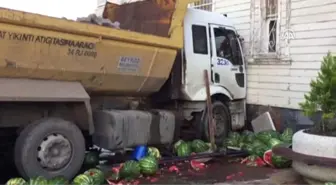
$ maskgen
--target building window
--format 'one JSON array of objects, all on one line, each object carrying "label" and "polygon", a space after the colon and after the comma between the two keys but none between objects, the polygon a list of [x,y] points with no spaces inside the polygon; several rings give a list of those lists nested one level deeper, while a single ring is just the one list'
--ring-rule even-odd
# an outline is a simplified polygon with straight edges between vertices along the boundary
[{"label": "building window", "polygon": [[208,50],[207,35],[206,28],[205,26],[197,25],[192,25],[192,33],[193,45],[193,49],[195,54],[203,54],[207,55],[208,54]]},{"label": "building window", "polygon": [[278,9],[278,0],[265,0],[266,18],[266,22],[268,39],[268,51],[269,53],[273,53],[276,52],[277,44],[277,34],[279,34],[277,30]]},{"label": "building window", "polygon": [[202,0],[198,1],[194,3],[190,4],[190,8],[191,7],[198,9],[209,11],[213,11],[214,10],[213,1],[215,0]]}]

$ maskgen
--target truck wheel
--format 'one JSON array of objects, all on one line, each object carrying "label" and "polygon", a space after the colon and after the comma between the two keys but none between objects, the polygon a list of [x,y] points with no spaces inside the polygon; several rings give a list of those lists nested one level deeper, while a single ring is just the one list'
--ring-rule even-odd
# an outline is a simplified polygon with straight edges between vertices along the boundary
[{"label": "truck wheel", "polygon": [[47,178],[50,178],[58,176],[63,176],[69,179],[73,178],[79,171],[83,163],[85,155],[85,141],[81,131],[74,123],[57,118],[48,118],[39,120],[23,129],[16,141],[15,146],[15,152],[14,157],[16,166],[19,172],[23,177],[28,178],[39,176],[43,176]]},{"label": "truck wheel", "polygon": [[[228,106],[223,103],[220,101],[214,101],[212,104],[212,109],[213,117],[215,121],[216,126],[215,137],[215,141],[217,145],[221,145],[223,143],[224,139],[228,137],[228,135],[230,128],[231,122],[231,118]],[[203,124],[204,122],[204,129],[205,133],[204,134],[207,140],[211,140],[210,139],[209,135],[208,116],[206,112],[204,119]]]}]

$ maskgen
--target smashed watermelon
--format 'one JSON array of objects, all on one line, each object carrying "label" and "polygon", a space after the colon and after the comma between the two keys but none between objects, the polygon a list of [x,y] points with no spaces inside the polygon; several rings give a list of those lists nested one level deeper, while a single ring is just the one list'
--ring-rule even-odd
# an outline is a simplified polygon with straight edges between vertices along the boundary
[{"label": "smashed watermelon", "polygon": [[268,150],[264,153],[263,158],[264,162],[268,165],[272,167],[274,167],[272,163],[272,150]]}]

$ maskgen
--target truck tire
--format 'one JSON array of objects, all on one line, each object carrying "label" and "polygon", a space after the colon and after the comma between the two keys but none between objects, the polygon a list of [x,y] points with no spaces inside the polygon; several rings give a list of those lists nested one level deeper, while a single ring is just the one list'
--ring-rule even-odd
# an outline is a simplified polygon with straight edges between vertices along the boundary
[{"label": "truck tire", "polygon": [[70,180],[78,173],[83,163],[85,155],[85,139],[80,129],[74,123],[58,118],[45,118],[37,121],[26,127],[19,135],[15,143],[14,160],[19,173],[25,178],[29,178],[37,176],[43,176],[47,178],[50,178],[58,176],[63,176]]},{"label": "truck tire", "polygon": [[[226,137],[227,139],[231,126],[231,118],[229,109],[227,105],[220,101],[215,100],[212,104],[212,109],[213,117],[215,120],[216,124],[215,141],[217,145],[221,145],[223,142]],[[208,113],[206,112],[203,119],[205,121],[202,121],[204,130],[204,135],[206,140],[210,141],[209,132],[209,128],[208,123],[209,125],[208,117]]]}]

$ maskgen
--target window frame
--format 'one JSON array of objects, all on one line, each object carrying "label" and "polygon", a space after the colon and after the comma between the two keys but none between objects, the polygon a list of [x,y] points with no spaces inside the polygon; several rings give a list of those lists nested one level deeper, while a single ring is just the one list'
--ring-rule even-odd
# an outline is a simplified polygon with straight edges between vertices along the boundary
[{"label": "window frame", "polygon": [[[194,54],[209,55],[208,37],[207,31],[207,27],[203,25],[193,24],[191,25],[192,39],[193,52]],[[204,43],[206,47],[206,50],[203,52],[197,52],[195,46],[195,38],[197,37],[194,37],[194,27],[203,27],[204,29],[205,43]]]},{"label": "window frame", "polygon": [[234,66],[243,65],[244,63],[242,52],[241,44],[236,32],[235,31],[231,29],[227,29],[227,31],[232,33],[233,34],[233,38],[231,39],[234,39],[236,43],[236,52],[239,53],[239,57],[237,62],[237,56],[234,55],[234,52],[232,48],[229,34],[225,35],[217,36],[220,37],[227,37],[225,38],[229,40],[229,46],[231,49],[231,51],[232,59],[227,58],[218,55],[218,49],[220,49],[222,41],[224,41],[225,40],[220,41],[219,48],[217,48],[216,30],[220,30],[220,28],[218,27],[214,27],[211,29],[213,29],[212,31],[214,35],[212,42],[214,42],[214,45],[216,50],[214,53],[215,56],[220,58],[224,58],[230,61]]}]

